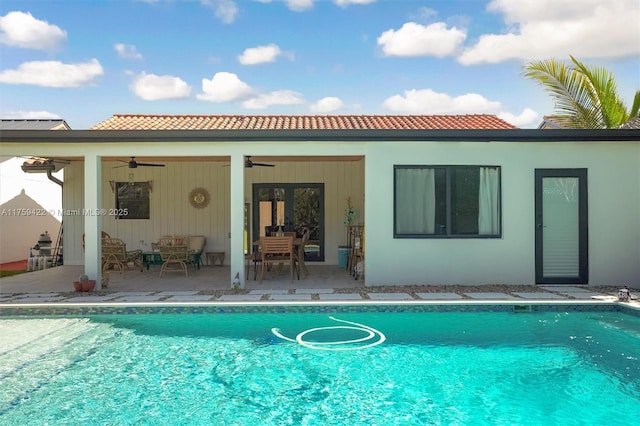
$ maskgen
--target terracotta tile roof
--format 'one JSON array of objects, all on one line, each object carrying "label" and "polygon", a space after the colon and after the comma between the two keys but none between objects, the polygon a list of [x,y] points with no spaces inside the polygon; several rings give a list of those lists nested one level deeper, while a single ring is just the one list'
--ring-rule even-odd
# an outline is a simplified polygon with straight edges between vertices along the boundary
[{"label": "terracotta tile roof", "polygon": [[516,127],[494,115],[479,114],[475,115],[157,115],[115,114],[110,118],[92,127],[91,130],[270,130],[319,130],[380,129],[392,130],[429,129],[515,129]]}]

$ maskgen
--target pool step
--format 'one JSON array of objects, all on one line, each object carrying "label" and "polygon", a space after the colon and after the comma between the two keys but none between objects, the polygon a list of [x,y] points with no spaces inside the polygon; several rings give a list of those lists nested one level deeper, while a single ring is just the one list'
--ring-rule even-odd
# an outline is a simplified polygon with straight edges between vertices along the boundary
[{"label": "pool step", "polygon": [[[2,322],[0,333],[0,382],[2,386],[0,390],[0,415],[8,410],[41,386],[55,379],[56,376],[80,360],[84,359],[97,347],[115,334],[115,330],[105,325],[91,323],[85,319],[40,319],[36,320],[19,320],[19,325],[12,320]],[[21,329],[21,336],[11,335],[10,327],[13,322],[14,329]]]}]

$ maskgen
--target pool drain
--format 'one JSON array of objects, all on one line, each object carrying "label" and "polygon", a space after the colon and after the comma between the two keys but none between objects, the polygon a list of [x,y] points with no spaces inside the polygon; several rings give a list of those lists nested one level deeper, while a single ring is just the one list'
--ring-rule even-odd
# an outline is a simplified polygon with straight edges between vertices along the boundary
[{"label": "pool drain", "polygon": [[[351,325],[332,326],[311,328],[300,333],[293,339],[281,334],[279,328],[272,328],[271,330],[274,335],[284,340],[291,342],[300,344],[300,345],[311,349],[336,351],[359,350],[372,347],[383,343],[386,339],[385,335],[379,331],[371,327],[357,323],[339,319],[329,316],[331,320]],[[367,334],[363,337],[355,339],[336,341],[317,342],[304,340],[305,336],[318,331],[332,330],[333,329],[348,329],[362,331]]]}]

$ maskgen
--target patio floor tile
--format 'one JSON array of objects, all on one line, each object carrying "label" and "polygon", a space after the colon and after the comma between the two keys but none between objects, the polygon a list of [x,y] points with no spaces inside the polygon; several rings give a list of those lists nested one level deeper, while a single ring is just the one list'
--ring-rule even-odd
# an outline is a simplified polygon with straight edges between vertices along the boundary
[{"label": "patio floor tile", "polygon": [[255,294],[259,295],[270,294],[288,294],[289,290],[287,289],[257,289],[249,291],[249,294]]},{"label": "patio floor tile", "polygon": [[197,295],[199,292],[196,290],[190,291],[192,290],[186,291],[182,290],[177,290],[175,291],[162,291],[157,293],[157,295],[164,296],[184,296]]},{"label": "patio floor tile", "polygon": [[152,291],[135,292],[131,291],[133,292],[119,292],[113,293],[110,295],[114,297],[129,296],[147,296],[155,293]]},{"label": "patio floor tile", "polygon": [[369,298],[372,300],[414,300],[408,293],[368,293]]},{"label": "patio floor tile", "polygon": [[330,294],[334,292],[335,291],[331,288],[300,288],[296,289],[296,294]]},{"label": "patio floor tile", "polygon": [[64,300],[64,302],[75,303],[81,303],[88,302],[86,303],[108,302],[113,301],[114,297],[110,295],[111,296],[85,296],[71,297]]},{"label": "patio floor tile", "polygon": [[270,300],[278,301],[297,300],[311,300],[311,295],[309,294],[273,294],[270,296]]},{"label": "patio floor tile", "polygon": [[57,302],[62,301],[67,298],[63,296],[56,296],[52,297],[29,297],[23,298],[25,297],[9,299],[2,302],[19,303],[36,303]]},{"label": "patio floor tile", "polygon": [[442,293],[416,293],[421,299],[430,300],[457,300],[462,299],[462,296],[456,293],[452,292],[444,292]]},{"label": "patio floor tile", "polygon": [[60,292],[43,292],[41,293],[31,293],[20,295],[20,296],[24,297],[37,298],[41,298],[39,297],[46,298],[60,296]]},{"label": "patio floor tile", "polygon": [[353,294],[345,293],[337,293],[333,294],[319,294],[319,299],[322,300],[362,300],[362,299],[361,295],[357,293]]},{"label": "patio floor tile", "polygon": [[113,300],[119,302],[123,301],[132,302],[151,302],[160,301],[160,299],[163,299],[163,296],[155,295],[126,295]]},{"label": "patio floor tile", "polygon": [[166,302],[192,302],[209,301],[216,298],[214,295],[200,295],[194,294],[196,295],[177,295],[171,296],[164,300]]},{"label": "patio floor tile", "polygon": [[235,294],[233,295],[223,295],[217,300],[222,301],[257,301],[261,300],[262,296],[263,295],[257,294]]},{"label": "patio floor tile", "polygon": [[493,299],[500,300],[505,300],[516,299],[516,297],[505,293],[495,292],[469,292],[464,294],[473,299],[482,299],[489,300]]}]

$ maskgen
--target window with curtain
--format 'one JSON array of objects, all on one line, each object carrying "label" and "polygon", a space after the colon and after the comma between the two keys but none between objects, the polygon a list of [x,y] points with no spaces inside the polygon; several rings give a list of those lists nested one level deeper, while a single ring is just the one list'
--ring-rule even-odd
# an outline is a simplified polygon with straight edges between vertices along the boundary
[{"label": "window with curtain", "polygon": [[499,237],[501,233],[501,222],[500,167],[494,166],[394,166],[394,238],[451,237]]}]

